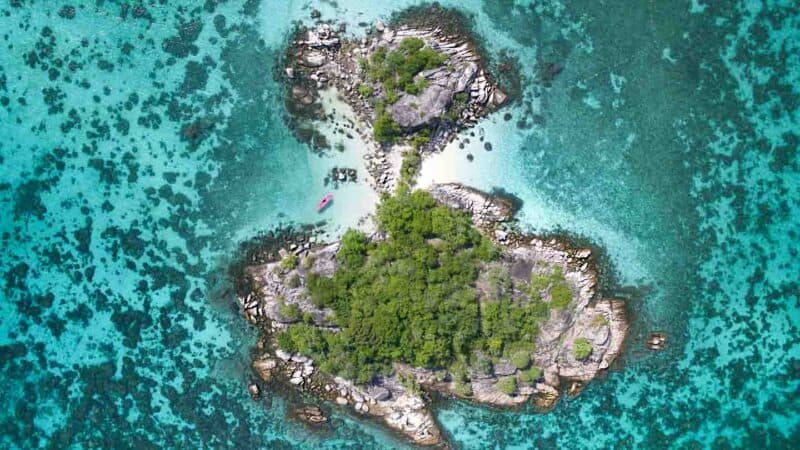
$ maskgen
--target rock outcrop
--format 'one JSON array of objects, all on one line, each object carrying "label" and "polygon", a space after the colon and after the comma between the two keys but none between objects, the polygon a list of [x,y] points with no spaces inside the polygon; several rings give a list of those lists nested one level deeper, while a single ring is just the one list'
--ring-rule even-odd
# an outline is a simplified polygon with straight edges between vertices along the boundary
[{"label": "rock outcrop", "polygon": [[[377,418],[418,444],[427,445],[440,442],[441,434],[431,413],[424,392],[434,391],[488,405],[514,407],[532,401],[541,409],[551,408],[559,397],[562,379],[571,382],[569,392],[573,393],[608,367],[620,353],[627,331],[624,304],[618,300],[602,298],[597,293],[597,275],[590,249],[577,249],[556,240],[544,240],[507,231],[499,238],[495,226],[512,218],[513,210],[510,202],[457,184],[434,185],[429,191],[440,203],[471,213],[474,223],[501,248],[501,257],[491,265],[502,267],[515,279],[526,280],[543,271],[560,270],[573,296],[566,307],[549,309],[549,316],[541,326],[531,357],[531,365],[541,370],[537,379],[524,378],[522,371],[510,361],[500,358],[488,374],[472,368],[467,380],[456,380],[445,370],[432,370],[395,363],[393,375],[379,378],[367,386],[357,385],[348,380],[321,373],[312,360],[304,356],[283,352],[270,342],[264,355],[253,362],[253,370],[265,381],[281,380],[288,385],[338,405],[347,406],[357,413]],[[240,301],[249,320],[264,326],[270,336],[298,319],[282,312],[289,307],[312,319],[314,325],[335,332],[329,310],[316,308],[309,300],[304,281],[311,273],[330,277],[336,270],[337,242],[310,248],[304,258],[292,266],[278,261],[250,268],[248,272],[256,289],[249,298]],[[576,355],[575,346],[578,340],[588,342],[592,351],[587,356]],[[501,387],[501,381],[514,377],[516,388],[511,393]],[[412,391],[401,381],[412,379],[422,392]],[[382,236],[373,234],[372,239],[379,240]],[[481,291],[481,274],[477,290]],[[548,293],[543,300],[551,302]]]}]

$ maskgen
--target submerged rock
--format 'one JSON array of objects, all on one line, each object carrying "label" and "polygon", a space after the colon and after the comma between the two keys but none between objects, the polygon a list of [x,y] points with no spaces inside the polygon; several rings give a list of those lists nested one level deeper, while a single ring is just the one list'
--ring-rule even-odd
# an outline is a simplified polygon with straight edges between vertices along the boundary
[{"label": "submerged rock", "polygon": [[316,405],[305,405],[295,410],[295,415],[301,420],[312,425],[321,425],[327,423],[328,419],[320,407]]},{"label": "submerged rock", "polygon": [[666,345],[667,337],[665,333],[659,332],[654,332],[649,335],[647,341],[647,347],[652,350],[657,351],[663,350]]}]

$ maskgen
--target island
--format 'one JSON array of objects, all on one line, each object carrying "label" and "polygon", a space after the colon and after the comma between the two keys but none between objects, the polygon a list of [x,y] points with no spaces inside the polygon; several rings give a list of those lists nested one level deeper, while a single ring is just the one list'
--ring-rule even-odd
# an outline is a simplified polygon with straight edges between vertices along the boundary
[{"label": "island", "polygon": [[[489,406],[514,408],[531,403],[546,412],[564,392],[574,394],[609,367],[621,353],[628,329],[624,301],[605,297],[598,285],[598,259],[592,248],[575,246],[568,239],[534,236],[520,231],[513,220],[518,204],[509,194],[484,192],[458,184],[437,184],[416,190],[414,178],[426,155],[440,150],[457,135],[503,105],[509,99],[486,68],[478,46],[452,27],[445,30],[402,18],[388,25],[378,22],[365,38],[344,38],[344,28],[320,21],[313,29],[300,28],[290,41],[283,77],[287,84],[287,109],[295,133],[319,151],[325,151],[324,136],[315,133],[313,121],[322,119],[317,99],[323,89],[337,89],[369,128],[363,131],[373,187],[383,194],[369,228],[347,231],[335,243],[306,239],[283,246],[267,258],[246,266],[236,287],[243,315],[263,332],[252,364],[260,382],[292,388],[309,398],[350,409],[356,414],[374,418],[420,445],[437,445],[444,440],[430,407],[432,395],[450,396]],[[325,413],[316,403],[298,409],[297,416],[311,423],[325,423]],[[250,392],[257,396],[262,388],[254,382]]]}]

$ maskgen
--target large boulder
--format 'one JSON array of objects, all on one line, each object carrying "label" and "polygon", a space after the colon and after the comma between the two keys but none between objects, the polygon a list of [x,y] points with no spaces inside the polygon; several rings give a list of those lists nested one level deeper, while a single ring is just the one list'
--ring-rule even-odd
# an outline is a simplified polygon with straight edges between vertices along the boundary
[{"label": "large boulder", "polygon": [[441,86],[437,84],[431,84],[418,95],[403,94],[391,107],[390,112],[393,120],[403,128],[412,130],[433,124],[436,120],[446,112],[453,99],[454,92],[451,88]]},{"label": "large boulder", "polygon": [[299,61],[301,65],[312,68],[321,66],[327,62],[327,56],[323,52],[316,50],[310,50],[303,53]]}]

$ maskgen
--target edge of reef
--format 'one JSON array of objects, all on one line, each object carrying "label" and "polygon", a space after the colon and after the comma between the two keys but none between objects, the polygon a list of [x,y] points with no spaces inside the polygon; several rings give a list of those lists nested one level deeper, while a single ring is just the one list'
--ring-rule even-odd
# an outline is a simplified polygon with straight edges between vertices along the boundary
[{"label": "edge of reef", "polygon": [[[280,232],[248,248],[248,260],[238,262],[236,287],[241,313],[263,333],[253,353],[253,371],[258,380],[250,384],[250,394],[257,398],[263,389],[286,387],[306,398],[328,402],[384,424],[419,445],[448,446],[429,406],[434,393],[495,407],[516,408],[532,402],[538,411],[548,411],[564,393],[575,395],[590,381],[609,368],[622,351],[628,330],[624,301],[604,297],[598,290],[598,262],[590,249],[571,246],[566,239],[546,239],[517,232],[512,225],[518,204],[512,196],[485,193],[459,184],[438,184],[426,190],[440,204],[469,214],[473,225],[500,250],[500,259],[492,264],[524,283],[536,276],[547,276],[558,271],[571,295],[566,307],[548,309],[549,315],[540,327],[527,369],[505,357],[498,358],[487,368],[468,367],[460,380],[446,370],[422,369],[395,362],[392,375],[378,376],[366,385],[322,372],[311,358],[278,349],[277,335],[299,320],[296,314],[287,314],[287,305],[304,316],[307,323],[324,330],[336,330],[330,309],[314,307],[305,287],[307,275],[330,276],[336,271],[339,242],[320,242],[308,226],[305,233]],[[346,28],[321,21],[318,12],[311,12],[317,23],[314,28],[298,27],[291,37],[277,77],[287,85],[286,105],[289,128],[315,151],[325,152],[325,137],[314,129],[315,122],[328,120],[319,102],[319,90],[334,87],[369,129],[355,129],[368,145],[365,156],[373,189],[387,194],[397,189],[409,189],[424,156],[443,149],[459,132],[475,125],[482,118],[510,100],[492,75],[482,49],[460,13],[435,6],[397,13],[389,26],[377,21],[364,38],[345,37]],[[384,106],[382,101],[395,93],[362,75],[365,60],[380,47],[397,50],[405,37],[419,38],[436,51],[447,55],[448,69],[423,70],[414,77],[415,83],[424,78],[425,89],[414,94],[401,92],[392,103]],[[317,404],[302,404],[292,414],[311,425],[323,427],[329,419]],[[385,114],[399,127],[389,143],[375,138],[375,124]],[[544,302],[553,302],[550,285],[542,290]],[[374,242],[387,238],[379,231],[368,237]],[[588,354],[577,354],[577,343],[590,349]],[[285,260],[303,258],[304,263],[287,265]],[[449,18],[446,26],[437,26],[436,19]],[[480,293],[483,274],[482,270],[475,289]]]}]

